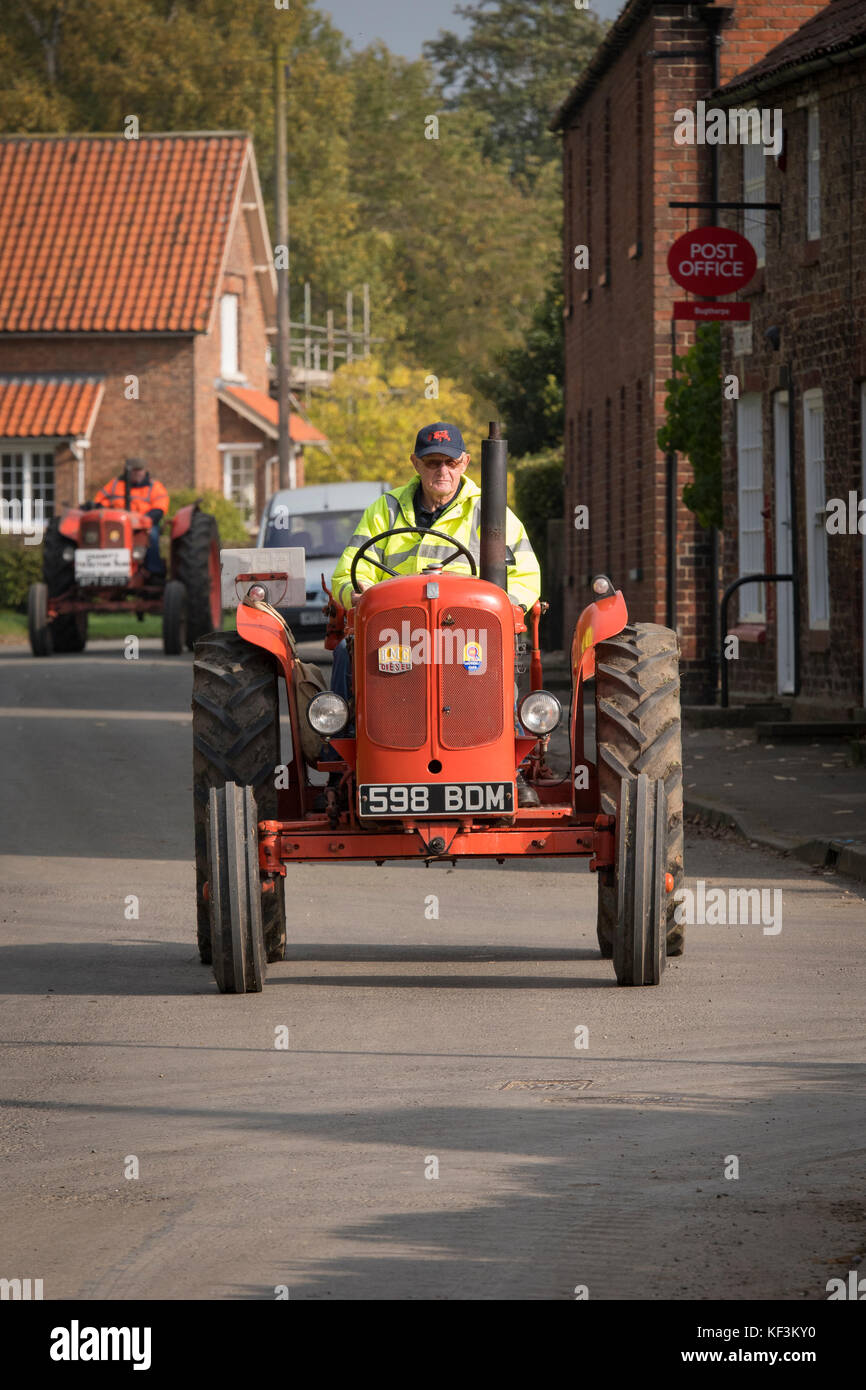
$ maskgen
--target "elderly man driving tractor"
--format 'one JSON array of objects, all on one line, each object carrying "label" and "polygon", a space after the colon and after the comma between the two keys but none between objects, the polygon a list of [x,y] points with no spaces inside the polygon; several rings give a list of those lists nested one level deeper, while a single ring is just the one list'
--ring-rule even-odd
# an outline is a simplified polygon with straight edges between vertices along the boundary
[{"label": "elderly man driving tractor", "polygon": [[[467,550],[477,564],[480,554],[481,490],[464,474],[471,460],[459,428],[439,421],[418,431],[411,459],[417,477],[385,493],[366,509],[333,574],[333,598],[345,608],[357,605],[364,590],[390,577],[423,573],[438,565],[465,574],[472,573]],[[506,510],[507,593],[527,612],[540,597],[540,567],[522,523],[510,509]],[[336,647],[330,688],[349,701],[349,662],[345,639]],[[518,806],[538,806],[538,795],[517,775]],[[384,532],[392,533],[369,546],[356,567],[356,584],[352,586],[351,565],[361,546]],[[483,644],[479,656],[483,661]]]}]

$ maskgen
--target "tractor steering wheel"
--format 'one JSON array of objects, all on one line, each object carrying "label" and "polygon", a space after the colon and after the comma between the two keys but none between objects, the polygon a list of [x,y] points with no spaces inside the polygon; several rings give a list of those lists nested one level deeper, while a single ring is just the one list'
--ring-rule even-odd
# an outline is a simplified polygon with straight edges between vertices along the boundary
[{"label": "tractor steering wheel", "polygon": [[[461,554],[470,562],[472,576],[477,576],[477,565],[469,549],[453,537],[431,528],[410,528],[405,527],[389,529],[369,538],[358,548],[351,562],[350,581],[354,592],[362,592],[357,585],[357,565],[368,549],[379,540],[398,534],[431,535],[443,540],[456,547],[455,551],[440,562],[443,567],[451,563]],[[401,577],[391,568],[371,555],[368,562],[373,564],[393,577]]]}]

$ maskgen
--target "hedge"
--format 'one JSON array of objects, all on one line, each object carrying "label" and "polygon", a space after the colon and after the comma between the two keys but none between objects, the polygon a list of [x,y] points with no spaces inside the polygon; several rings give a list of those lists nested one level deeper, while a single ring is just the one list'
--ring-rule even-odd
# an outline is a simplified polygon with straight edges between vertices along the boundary
[{"label": "hedge", "polygon": [[26,612],[27,596],[29,585],[42,579],[42,545],[25,545],[22,536],[1,536],[0,541],[0,608]]},{"label": "hedge", "polygon": [[554,449],[521,458],[515,464],[514,510],[525,526],[534,550],[543,568],[546,558],[548,520],[562,517],[564,505],[564,463],[562,449]]}]

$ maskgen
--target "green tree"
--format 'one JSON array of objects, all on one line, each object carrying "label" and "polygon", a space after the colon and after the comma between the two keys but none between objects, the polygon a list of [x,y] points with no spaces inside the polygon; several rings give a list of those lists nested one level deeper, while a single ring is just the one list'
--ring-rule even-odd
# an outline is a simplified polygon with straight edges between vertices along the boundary
[{"label": "green tree", "polygon": [[675,451],[688,457],[694,478],[683,486],[682,499],[704,527],[720,527],[722,523],[721,425],[722,421],[721,342],[720,324],[698,325],[695,342],[683,356],[674,358],[675,377],[664,382],[668,393],[665,402],[666,422],[658,432],[656,440],[663,451]]},{"label": "green tree", "polygon": [[532,196],[511,179],[505,165],[481,152],[488,119],[467,111],[437,113],[441,101],[426,63],[406,63],[377,44],[358,56],[352,67],[355,102],[351,136],[353,152],[351,182],[365,239],[385,254],[391,278],[387,293],[390,310],[401,320],[394,337],[394,361],[410,359],[437,375],[459,377],[465,389],[471,390],[479,373],[493,368],[497,352],[518,344],[530,320],[533,305],[542,297],[550,266],[558,253],[557,217],[552,213],[558,176],[551,168]]},{"label": "green tree", "polygon": [[421,370],[404,365],[388,370],[372,358],[350,363],[336,371],[332,388],[326,396],[317,397],[310,409],[311,420],[328,438],[332,453],[330,458],[321,451],[308,450],[305,457],[305,474],[307,483],[337,480],[381,480],[392,484],[405,480],[411,473],[410,457],[419,428],[437,418],[455,423],[463,434],[474,465],[480,464],[480,439],[487,429],[470,396],[446,378],[438,381],[438,398],[427,398],[426,391],[433,389]]},{"label": "green tree", "polygon": [[563,361],[564,357],[563,296],[561,273],[559,267],[543,298],[533,311],[530,325],[521,344],[500,356],[497,369],[478,380],[479,389],[497,404],[499,415],[505,422],[510,451],[514,456],[533,455],[556,447],[562,442],[564,413],[563,396]]},{"label": "green tree", "polygon": [[449,107],[485,113],[490,119],[483,146],[485,153],[505,155],[512,171],[533,181],[542,165],[559,161],[558,143],[547,128],[551,116],[571,90],[597,48],[608,27],[593,14],[561,0],[482,0],[454,6],[456,14],[470,22],[469,34],[463,39],[451,31],[441,31],[438,38],[424,44],[423,53],[436,67],[447,92]]}]

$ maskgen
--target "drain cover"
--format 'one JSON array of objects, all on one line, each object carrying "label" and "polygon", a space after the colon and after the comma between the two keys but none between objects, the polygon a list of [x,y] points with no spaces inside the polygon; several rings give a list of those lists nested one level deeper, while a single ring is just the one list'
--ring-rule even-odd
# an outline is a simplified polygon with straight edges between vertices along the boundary
[{"label": "drain cover", "polygon": [[593,1082],[589,1079],[514,1079],[500,1084],[498,1088],[502,1090],[520,1089],[555,1091],[586,1090]]}]

